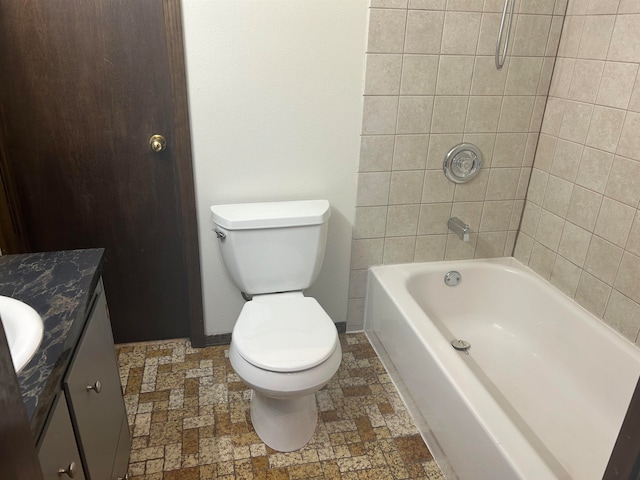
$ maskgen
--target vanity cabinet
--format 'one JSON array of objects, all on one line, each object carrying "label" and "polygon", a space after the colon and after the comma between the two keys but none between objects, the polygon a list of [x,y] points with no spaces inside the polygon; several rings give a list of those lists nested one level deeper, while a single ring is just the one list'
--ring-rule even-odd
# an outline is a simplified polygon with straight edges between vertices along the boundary
[{"label": "vanity cabinet", "polygon": [[[55,416],[63,405],[68,406],[67,415],[70,419],[73,436],[67,443],[77,445],[81,461],[76,461],[77,471],[82,470],[82,475],[78,474],[70,478],[86,478],[90,480],[118,480],[126,478],[130,447],[130,439],[128,425],[105,296],[100,282],[93,297],[87,321],[62,384],[63,391],[53,414]],[[52,417],[40,447],[41,462],[51,454],[46,447],[65,430],[68,434],[68,428],[60,426],[64,421],[53,423],[56,418]],[[56,461],[66,468],[70,464],[61,453]],[[51,478],[66,478],[64,472]]]},{"label": "vanity cabinet", "polygon": [[85,480],[85,477],[66,400],[63,394],[59,394],[55,401],[45,429],[45,433],[39,449],[38,455],[44,480],[59,480],[66,477],[76,480]]}]

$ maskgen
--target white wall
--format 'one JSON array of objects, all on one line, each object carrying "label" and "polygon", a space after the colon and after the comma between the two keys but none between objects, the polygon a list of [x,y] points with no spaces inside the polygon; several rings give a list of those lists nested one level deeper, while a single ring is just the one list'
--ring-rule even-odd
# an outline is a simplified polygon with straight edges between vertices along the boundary
[{"label": "white wall", "polygon": [[231,282],[222,263],[212,230],[208,206],[219,203],[327,198],[333,207],[323,272],[308,293],[318,300],[335,322],[346,320],[352,226],[355,207],[356,170],[359,154],[367,15],[367,0],[190,0],[182,2],[200,242],[205,318],[205,334],[230,333],[243,303],[237,288]]}]

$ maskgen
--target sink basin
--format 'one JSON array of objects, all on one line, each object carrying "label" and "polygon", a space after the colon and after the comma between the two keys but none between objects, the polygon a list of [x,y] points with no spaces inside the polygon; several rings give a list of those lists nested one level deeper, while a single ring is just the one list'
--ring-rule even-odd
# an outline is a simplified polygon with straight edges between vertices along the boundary
[{"label": "sink basin", "polygon": [[8,297],[0,296],[0,319],[4,328],[13,362],[16,373],[20,371],[30,360],[39,346],[41,342],[43,334],[43,324],[40,316],[32,307],[18,300]]}]

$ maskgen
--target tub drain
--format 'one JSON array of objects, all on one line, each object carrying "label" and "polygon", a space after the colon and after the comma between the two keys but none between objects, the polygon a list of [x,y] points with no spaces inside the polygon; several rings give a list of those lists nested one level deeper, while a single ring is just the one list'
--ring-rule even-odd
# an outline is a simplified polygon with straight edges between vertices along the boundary
[{"label": "tub drain", "polygon": [[463,351],[465,354],[469,355],[468,349],[469,350],[471,346],[471,344],[470,343],[464,340],[459,339],[451,341],[451,344],[455,350]]}]

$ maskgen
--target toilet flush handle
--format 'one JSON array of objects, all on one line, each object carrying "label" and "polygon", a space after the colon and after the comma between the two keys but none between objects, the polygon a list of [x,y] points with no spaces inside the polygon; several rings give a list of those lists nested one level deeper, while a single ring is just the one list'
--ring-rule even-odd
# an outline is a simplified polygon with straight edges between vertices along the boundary
[{"label": "toilet flush handle", "polygon": [[225,239],[226,237],[225,233],[222,232],[217,230],[214,230],[215,233],[218,239]]}]

